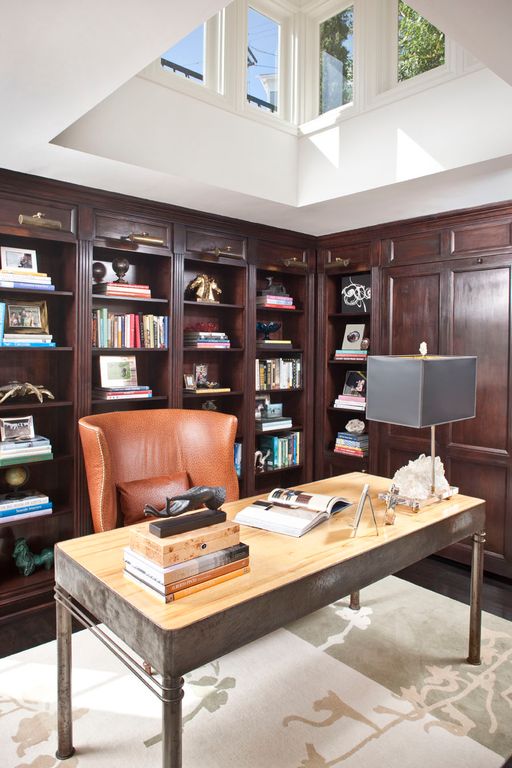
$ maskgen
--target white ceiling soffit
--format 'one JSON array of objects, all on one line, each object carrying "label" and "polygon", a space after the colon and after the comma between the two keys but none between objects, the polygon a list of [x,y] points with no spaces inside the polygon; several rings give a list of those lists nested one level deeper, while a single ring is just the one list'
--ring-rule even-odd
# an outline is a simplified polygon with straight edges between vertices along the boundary
[{"label": "white ceiling soffit", "polygon": [[512,57],[510,52],[512,28],[512,0],[407,0],[410,5],[448,36],[467,50],[486,66],[512,86]]}]

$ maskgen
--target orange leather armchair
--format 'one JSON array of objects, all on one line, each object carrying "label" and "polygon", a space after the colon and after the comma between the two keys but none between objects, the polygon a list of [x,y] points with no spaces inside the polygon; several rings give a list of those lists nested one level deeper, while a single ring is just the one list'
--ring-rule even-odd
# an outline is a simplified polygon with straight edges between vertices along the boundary
[{"label": "orange leather armchair", "polygon": [[238,481],[234,467],[234,443],[238,420],[234,416],[206,411],[175,409],[159,409],[108,413],[84,417],[79,420],[79,430],[83,449],[93,524],[95,532],[110,530],[122,524],[118,506],[116,483],[139,480],[177,472],[187,472],[191,486],[206,485],[223,485],[226,489],[226,501],[238,499]]}]

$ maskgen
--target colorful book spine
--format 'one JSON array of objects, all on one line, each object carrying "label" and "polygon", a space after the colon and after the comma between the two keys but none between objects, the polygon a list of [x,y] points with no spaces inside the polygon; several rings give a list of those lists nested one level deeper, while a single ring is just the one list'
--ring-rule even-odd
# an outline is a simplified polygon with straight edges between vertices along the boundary
[{"label": "colorful book spine", "polygon": [[53,506],[51,502],[50,503],[28,506],[19,506],[12,509],[4,509],[0,508],[0,521],[7,517],[16,517],[28,513],[32,513],[39,512],[45,510],[51,511]]},{"label": "colorful book spine", "polygon": [[34,283],[28,283],[16,281],[0,280],[0,287],[4,288],[21,289],[23,290],[54,291],[56,287],[52,284]]},{"label": "colorful book spine", "polygon": [[23,513],[6,516],[0,518],[0,524],[12,522],[17,523],[23,520],[30,519],[40,516],[52,514],[52,509],[50,508],[34,511],[30,511]]}]

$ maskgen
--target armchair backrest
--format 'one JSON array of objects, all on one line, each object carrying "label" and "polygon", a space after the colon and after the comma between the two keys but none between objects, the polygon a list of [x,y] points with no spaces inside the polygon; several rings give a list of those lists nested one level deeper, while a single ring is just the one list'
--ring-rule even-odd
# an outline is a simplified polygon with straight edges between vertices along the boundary
[{"label": "armchair backrest", "polygon": [[93,524],[95,532],[110,530],[118,526],[119,516],[116,484],[186,471],[192,486],[203,485],[221,485],[225,487],[227,501],[237,500],[238,496],[238,482],[234,466],[234,443],[238,421],[235,416],[207,411],[176,409],[159,409],[107,413],[84,417],[79,420],[79,429],[83,450]]}]

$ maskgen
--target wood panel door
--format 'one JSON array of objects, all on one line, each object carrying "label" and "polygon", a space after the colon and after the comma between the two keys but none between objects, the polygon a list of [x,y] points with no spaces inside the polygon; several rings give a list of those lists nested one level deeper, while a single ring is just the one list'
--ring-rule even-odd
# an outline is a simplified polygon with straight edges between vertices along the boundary
[{"label": "wood panel door", "polygon": [[[512,523],[510,505],[511,471],[511,416],[509,407],[511,382],[510,338],[512,261],[509,256],[492,256],[485,259],[471,258],[441,263],[383,269],[382,348],[384,354],[414,354],[420,341],[427,341],[429,352],[458,355],[476,355],[478,359],[477,418],[436,428],[436,450],[443,460],[448,480],[466,494],[484,498],[487,502],[487,528],[486,569],[502,575],[512,576]],[[382,424],[379,428],[379,473],[391,477],[400,466],[421,453],[429,453],[429,430],[417,430]],[[445,553],[457,560],[469,563],[470,545],[460,544]]]}]

